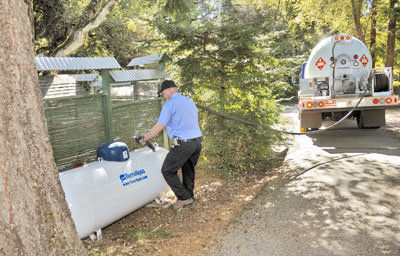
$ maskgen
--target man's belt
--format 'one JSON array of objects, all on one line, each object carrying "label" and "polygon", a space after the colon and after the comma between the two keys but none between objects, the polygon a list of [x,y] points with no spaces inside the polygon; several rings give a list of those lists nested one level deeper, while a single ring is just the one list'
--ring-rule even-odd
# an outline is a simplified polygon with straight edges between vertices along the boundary
[{"label": "man's belt", "polygon": [[201,135],[200,137],[188,139],[180,139],[176,140],[178,141],[178,143],[186,142],[197,141],[201,141],[202,139]]}]

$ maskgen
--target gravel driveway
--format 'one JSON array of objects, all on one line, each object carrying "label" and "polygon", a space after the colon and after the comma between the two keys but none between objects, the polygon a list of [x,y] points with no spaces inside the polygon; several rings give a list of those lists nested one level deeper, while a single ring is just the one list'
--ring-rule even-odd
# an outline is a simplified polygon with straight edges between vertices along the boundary
[{"label": "gravel driveway", "polygon": [[[388,111],[386,128],[361,130],[356,127],[355,121],[345,121],[339,129],[313,135],[301,135],[293,138],[284,164],[276,178],[264,188],[258,196],[249,204],[244,212],[219,236],[219,240],[215,247],[208,251],[205,255],[369,255],[400,255],[400,109]],[[288,113],[288,118],[297,121],[296,113]]]}]

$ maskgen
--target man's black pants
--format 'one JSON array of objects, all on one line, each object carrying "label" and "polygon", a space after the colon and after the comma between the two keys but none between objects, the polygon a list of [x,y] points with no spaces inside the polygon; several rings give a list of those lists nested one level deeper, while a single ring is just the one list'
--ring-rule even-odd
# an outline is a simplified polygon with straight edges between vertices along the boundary
[{"label": "man's black pants", "polygon": [[[175,145],[171,148],[165,159],[161,170],[164,178],[179,200],[185,200],[193,197],[194,195],[193,191],[194,189],[195,171],[194,167],[196,166],[200,153],[202,149],[201,141],[201,137],[193,139],[186,142],[180,141]],[[178,175],[178,170],[182,167],[182,182]]]}]

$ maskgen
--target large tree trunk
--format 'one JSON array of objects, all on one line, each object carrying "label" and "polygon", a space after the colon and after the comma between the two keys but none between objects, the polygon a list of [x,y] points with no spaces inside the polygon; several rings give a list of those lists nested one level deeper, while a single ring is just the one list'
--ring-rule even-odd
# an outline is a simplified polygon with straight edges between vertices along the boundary
[{"label": "large tree trunk", "polygon": [[29,18],[29,7],[23,0],[0,0],[0,33],[2,37],[0,44],[1,63],[0,68],[0,210],[0,255],[85,255],[86,252],[77,234],[68,209],[58,176],[57,168],[54,161],[47,131],[41,94],[38,83],[37,72],[35,68],[31,24]]},{"label": "large tree trunk", "polygon": [[351,0],[351,2],[353,17],[354,22],[357,35],[358,38],[365,43],[365,39],[364,34],[362,29],[361,20],[361,12],[363,0]]},{"label": "large tree trunk", "polygon": [[396,21],[398,18],[397,12],[393,11],[395,6],[398,1],[399,0],[390,0],[390,7],[391,15],[389,16],[388,33],[387,42],[386,55],[386,59],[385,66],[388,67],[394,67],[395,49],[396,29]]},{"label": "large tree trunk", "polygon": [[103,7],[101,8],[102,1],[98,0],[92,0],[85,10],[81,17],[81,18],[76,27],[74,27],[72,32],[70,36],[61,44],[53,51],[51,55],[58,56],[67,56],[75,52],[78,48],[82,46],[89,32],[94,29],[101,25],[107,18],[107,17],[111,12],[114,6],[119,0],[109,0],[105,3]]},{"label": "large tree trunk", "polygon": [[370,8],[371,16],[371,21],[370,40],[370,49],[372,60],[372,65],[373,69],[375,67],[376,55],[376,29],[377,15],[377,11],[376,9],[378,0],[371,0],[371,10]]}]

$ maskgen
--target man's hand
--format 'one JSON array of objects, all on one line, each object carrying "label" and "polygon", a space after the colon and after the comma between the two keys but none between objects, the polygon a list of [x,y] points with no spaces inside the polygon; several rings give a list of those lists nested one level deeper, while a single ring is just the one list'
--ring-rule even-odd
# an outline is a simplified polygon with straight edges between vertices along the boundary
[{"label": "man's hand", "polygon": [[145,140],[145,135],[143,135],[139,137],[141,138],[139,142],[141,145],[145,145],[146,141]]},{"label": "man's hand", "polygon": [[155,152],[155,148],[149,141],[145,140],[145,137],[147,136],[143,135],[135,138],[136,142],[142,145],[146,145],[145,144],[151,149],[152,149],[153,152]]},{"label": "man's hand", "polygon": [[143,135],[138,137],[134,139],[136,140],[136,142],[142,145],[144,145],[146,142],[144,139],[145,136]]}]

